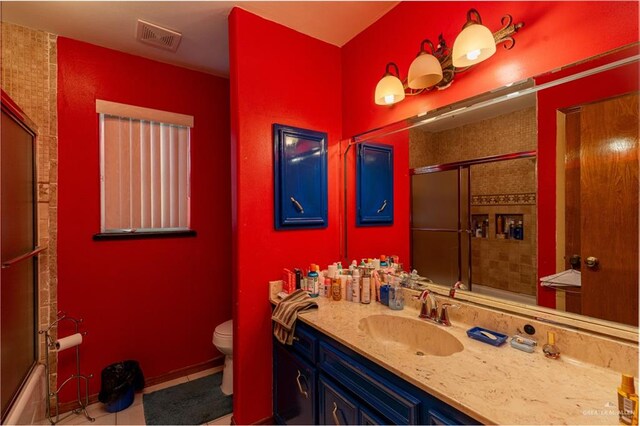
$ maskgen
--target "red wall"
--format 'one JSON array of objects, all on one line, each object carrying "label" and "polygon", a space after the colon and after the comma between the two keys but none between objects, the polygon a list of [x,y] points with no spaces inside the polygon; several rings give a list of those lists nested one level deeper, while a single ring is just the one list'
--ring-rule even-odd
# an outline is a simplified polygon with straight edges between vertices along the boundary
[{"label": "red wall", "polygon": [[[232,130],[232,163],[234,258],[234,366],[234,419],[239,424],[251,423],[271,416],[272,367],[270,305],[268,301],[268,281],[280,278],[283,267],[306,267],[312,262],[324,266],[340,258],[339,206],[341,194],[341,176],[339,156],[339,142],[341,135],[341,86],[340,49],[256,16],[236,7],[231,13],[229,21]],[[328,225],[327,229],[274,231],[272,126],[273,122],[328,132]]]},{"label": "red wall", "polygon": [[[108,364],[127,359],[138,359],[147,378],[158,377],[174,370],[209,361],[220,355],[211,343],[213,330],[216,325],[231,318],[231,280],[229,275],[231,230],[230,206],[229,80],[64,38],[58,37],[58,122],[59,126],[58,171],[59,176],[58,307],[72,315],[84,318],[84,328],[88,333],[82,346],[82,371],[97,376],[91,382],[90,394],[99,392],[101,370]],[[195,123],[191,141],[191,225],[198,237],[94,242],[91,237],[100,229],[100,189],[98,123],[95,107],[95,99],[100,99],[193,115]],[[58,384],[72,373],[72,351],[60,353]]]}]

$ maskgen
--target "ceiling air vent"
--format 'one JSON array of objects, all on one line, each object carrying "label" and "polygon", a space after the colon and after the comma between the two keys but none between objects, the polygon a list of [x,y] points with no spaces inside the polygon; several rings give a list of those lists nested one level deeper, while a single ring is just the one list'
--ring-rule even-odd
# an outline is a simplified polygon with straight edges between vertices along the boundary
[{"label": "ceiling air vent", "polygon": [[137,40],[150,45],[175,52],[179,45],[182,37],[181,33],[138,19],[137,24]]}]

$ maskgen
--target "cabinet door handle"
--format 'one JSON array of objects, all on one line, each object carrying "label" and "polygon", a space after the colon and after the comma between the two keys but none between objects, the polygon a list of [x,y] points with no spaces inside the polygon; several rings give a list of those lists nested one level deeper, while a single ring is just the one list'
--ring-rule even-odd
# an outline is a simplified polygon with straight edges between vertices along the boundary
[{"label": "cabinet door handle", "polygon": [[296,380],[299,390],[300,394],[304,396],[305,399],[308,399],[308,393],[305,391],[303,389],[301,382],[300,383],[300,378],[303,377],[300,371],[301,370],[297,370],[297,375]]},{"label": "cabinet door handle", "polygon": [[336,402],[333,402],[334,407],[332,413],[335,426],[336,425],[340,425],[339,419],[338,418],[338,414],[337,414],[340,410],[337,405]]},{"label": "cabinet door handle", "polygon": [[387,206],[388,201],[386,200],[384,200],[381,206],[377,211],[378,214],[382,212]]},{"label": "cabinet door handle", "polygon": [[304,210],[302,205],[292,196],[290,198],[291,201],[299,212],[299,213],[304,214]]}]

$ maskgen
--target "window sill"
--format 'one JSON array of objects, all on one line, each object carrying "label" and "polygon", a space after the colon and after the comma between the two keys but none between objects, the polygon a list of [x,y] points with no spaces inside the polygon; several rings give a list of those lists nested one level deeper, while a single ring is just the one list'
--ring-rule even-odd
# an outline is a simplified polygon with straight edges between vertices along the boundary
[{"label": "window sill", "polygon": [[96,241],[119,240],[146,239],[171,238],[196,237],[197,235],[196,230],[181,230],[177,231],[168,231],[146,232],[120,232],[98,233],[93,235],[93,240]]}]

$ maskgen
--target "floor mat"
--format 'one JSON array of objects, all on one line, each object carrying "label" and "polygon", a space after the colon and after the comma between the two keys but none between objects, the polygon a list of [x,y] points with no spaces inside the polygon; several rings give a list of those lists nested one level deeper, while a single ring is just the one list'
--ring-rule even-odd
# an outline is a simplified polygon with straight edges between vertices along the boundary
[{"label": "floor mat", "polygon": [[199,425],[223,416],[232,412],[232,396],[225,396],[220,389],[222,378],[222,372],[143,395],[143,404],[145,420],[147,425]]}]

